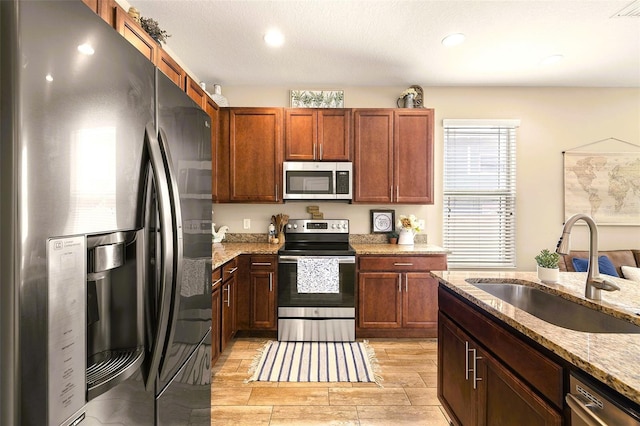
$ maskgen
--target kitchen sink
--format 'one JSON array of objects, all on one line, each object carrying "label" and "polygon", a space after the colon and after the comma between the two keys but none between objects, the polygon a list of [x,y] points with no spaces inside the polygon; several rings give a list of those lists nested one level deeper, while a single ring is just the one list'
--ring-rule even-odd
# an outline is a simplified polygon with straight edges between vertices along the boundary
[{"label": "kitchen sink", "polygon": [[577,331],[595,333],[640,333],[640,326],[631,323],[564,298],[547,292],[541,289],[525,285],[501,281],[491,282],[475,282],[472,278],[466,281],[484,291],[504,301],[545,321],[561,327]]}]

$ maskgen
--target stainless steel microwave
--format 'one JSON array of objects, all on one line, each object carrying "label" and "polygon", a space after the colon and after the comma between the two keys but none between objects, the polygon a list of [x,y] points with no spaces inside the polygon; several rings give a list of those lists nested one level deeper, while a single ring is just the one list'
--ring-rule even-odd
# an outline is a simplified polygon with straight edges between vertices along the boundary
[{"label": "stainless steel microwave", "polygon": [[283,162],[283,199],[288,200],[337,200],[348,201],[352,200],[353,176],[352,162]]}]

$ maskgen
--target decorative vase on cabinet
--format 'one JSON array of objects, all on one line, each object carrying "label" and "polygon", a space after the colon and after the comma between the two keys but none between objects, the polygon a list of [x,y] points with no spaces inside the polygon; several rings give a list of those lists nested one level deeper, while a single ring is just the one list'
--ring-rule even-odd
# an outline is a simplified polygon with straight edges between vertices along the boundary
[{"label": "decorative vase on cabinet", "polygon": [[402,229],[399,233],[398,244],[402,245],[413,245],[414,243],[414,232],[410,229]]}]

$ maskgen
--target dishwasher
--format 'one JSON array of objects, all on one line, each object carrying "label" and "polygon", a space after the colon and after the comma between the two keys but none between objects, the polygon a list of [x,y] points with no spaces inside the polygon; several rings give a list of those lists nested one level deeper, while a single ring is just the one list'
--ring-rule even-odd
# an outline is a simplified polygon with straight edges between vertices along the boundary
[{"label": "dishwasher", "polygon": [[624,401],[623,397],[616,395],[614,391],[605,389],[604,385],[596,383],[580,375],[579,376],[572,372],[570,376],[570,389],[565,399],[571,411],[571,426],[640,426],[640,407],[629,401]]}]

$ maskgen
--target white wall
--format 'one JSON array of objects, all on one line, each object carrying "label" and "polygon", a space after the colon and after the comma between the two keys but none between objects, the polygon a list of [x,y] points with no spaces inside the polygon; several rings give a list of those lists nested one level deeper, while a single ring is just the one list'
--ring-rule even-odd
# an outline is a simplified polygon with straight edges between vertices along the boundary
[{"label": "white wall", "polygon": [[[517,270],[531,270],[535,268],[534,256],[543,248],[553,249],[561,232],[563,221],[563,185],[562,152],[576,147],[607,138],[617,138],[640,146],[640,89],[571,88],[451,87],[424,87],[425,107],[435,108],[435,204],[427,206],[403,205],[353,205],[337,203],[318,203],[326,217],[351,219],[351,233],[368,233],[370,229],[370,208],[390,208],[396,210],[396,214],[413,214],[426,221],[426,232],[430,243],[442,246],[442,159],[443,135],[442,120],[454,118],[487,118],[520,119],[521,123],[518,133],[517,166]],[[309,204],[288,203],[284,204],[218,204],[214,206],[216,225],[230,225],[230,232],[266,232],[271,215],[282,212],[294,217],[308,217],[305,208]],[[289,106],[289,87],[224,87],[223,92],[231,106]],[[405,87],[313,87],[309,89],[345,89],[345,107],[395,107],[397,98]],[[640,248],[640,226],[599,226],[600,249]],[[614,141],[589,146],[592,151],[629,151],[640,152],[640,148]],[[586,227],[581,226],[572,233],[572,249],[588,249],[588,238]],[[251,230],[242,230],[242,218],[251,218]]]}]

